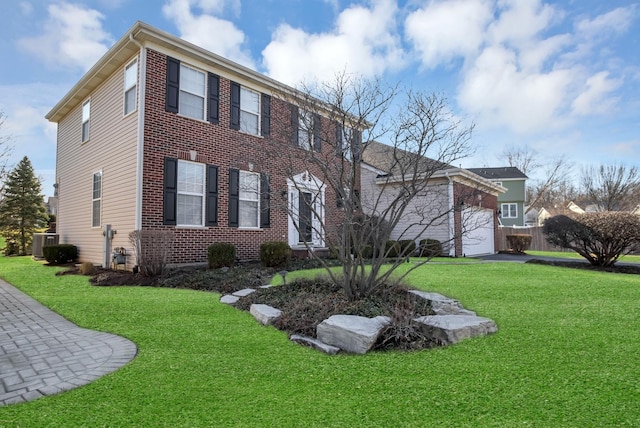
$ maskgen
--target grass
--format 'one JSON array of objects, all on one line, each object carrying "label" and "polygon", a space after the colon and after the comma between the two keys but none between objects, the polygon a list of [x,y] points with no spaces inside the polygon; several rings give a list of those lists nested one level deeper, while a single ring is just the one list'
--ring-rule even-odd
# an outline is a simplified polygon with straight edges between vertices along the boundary
[{"label": "grass", "polygon": [[[561,258],[580,259],[584,260],[582,256],[577,253],[573,252],[564,252],[542,251],[533,251],[527,250],[526,254],[535,256],[554,257]],[[640,255],[626,255],[621,257],[620,257],[619,261],[623,262],[632,263],[640,263]]]},{"label": "grass", "polygon": [[458,298],[465,306],[497,321],[499,333],[485,338],[469,340],[447,348],[408,353],[374,353],[363,356],[340,355],[331,357],[289,342],[286,335],[270,327],[261,327],[250,315],[219,303],[217,294],[186,290],[139,287],[93,287],[81,276],[53,276],[53,270],[24,258],[0,258],[0,276],[81,326],[117,333],[136,342],[140,354],[129,365],[82,388],[27,403],[0,408],[0,426],[103,426],[176,427],[229,426],[404,427],[417,426],[536,426],[591,427],[640,425],[640,365],[636,364],[640,349],[640,278],[636,276],[569,270],[548,266],[501,263],[423,266],[408,276],[412,286]]}]

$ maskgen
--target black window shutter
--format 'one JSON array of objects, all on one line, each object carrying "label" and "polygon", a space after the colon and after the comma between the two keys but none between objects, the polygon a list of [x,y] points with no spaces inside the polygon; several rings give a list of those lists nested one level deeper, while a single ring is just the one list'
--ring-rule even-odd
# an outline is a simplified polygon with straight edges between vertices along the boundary
[{"label": "black window shutter", "polygon": [[321,116],[318,114],[313,114],[313,147],[315,151],[320,152],[322,148],[321,133]]},{"label": "black window shutter", "polygon": [[339,157],[342,153],[345,142],[343,140],[343,128],[341,124],[337,123],[336,124],[336,153]]},{"label": "black window shutter", "polygon": [[219,124],[219,76],[212,73],[208,73],[208,121],[213,124]]},{"label": "black window shutter", "polygon": [[260,198],[260,228],[270,228],[270,177],[265,173],[261,173]]},{"label": "black window shutter", "polygon": [[207,177],[206,200],[206,226],[211,227],[218,225],[218,167],[213,165],[207,165]]},{"label": "black window shutter", "polygon": [[179,107],[179,98],[180,66],[180,61],[171,57],[167,57],[167,70],[166,93],[166,111],[176,113],[178,113]]},{"label": "black window shutter", "polygon": [[163,209],[163,225],[176,225],[177,223],[176,211],[177,201],[177,170],[178,160],[174,158],[165,158],[164,163],[164,186]]},{"label": "black window shutter", "polygon": [[359,130],[355,130],[354,128],[353,132],[354,132],[353,150],[352,157],[353,161],[359,161],[360,159],[361,150],[362,142],[362,132]]},{"label": "black window shutter", "polygon": [[230,129],[240,130],[240,84],[235,82],[231,82],[231,106]]},{"label": "black window shutter", "polygon": [[270,115],[270,106],[271,96],[265,94],[261,94],[261,136],[270,136],[270,122],[271,124]]},{"label": "black window shutter", "polygon": [[229,217],[228,221],[229,227],[239,227],[239,169],[230,169],[229,172]]},{"label": "black window shutter", "polygon": [[299,145],[298,139],[299,123],[299,109],[296,105],[291,105],[291,142],[294,147]]}]

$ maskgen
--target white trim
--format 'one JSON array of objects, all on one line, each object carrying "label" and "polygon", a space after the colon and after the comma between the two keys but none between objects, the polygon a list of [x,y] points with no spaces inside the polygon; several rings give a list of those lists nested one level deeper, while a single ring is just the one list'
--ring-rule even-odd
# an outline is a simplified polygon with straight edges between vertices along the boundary
[{"label": "white trim", "polygon": [[[134,113],[138,107],[138,89],[140,77],[139,72],[140,66],[137,55],[130,61],[124,65],[123,94],[123,117],[127,116]],[[134,85],[127,87],[127,70],[135,63],[136,65],[136,76]],[[127,92],[135,88],[136,94],[134,98],[135,105],[133,109],[127,113],[126,109],[127,105]]]},{"label": "white trim", "polygon": [[[518,217],[518,203],[506,202],[502,203],[500,208],[501,212],[501,216],[500,217],[504,219],[517,219]],[[510,216],[511,212],[510,207],[511,205],[515,206],[515,211],[516,215],[514,216]],[[504,205],[508,206],[507,213],[510,215],[505,215]]]},{"label": "white trim", "polygon": [[[249,88],[242,85],[240,85],[240,126],[239,131],[250,135],[259,136],[261,135],[261,102],[262,100],[260,92]],[[245,109],[243,109],[242,96],[243,91],[249,92],[256,95],[258,99],[257,104],[257,112],[255,113]],[[247,114],[252,116],[256,116],[257,122],[256,133],[252,132],[249,130],[243,129],[243,123],[242,118],[243,112]]]},{"label": "white trim", "polygon": [[[102,215],[104,210],[103,201],[103,173],[102,169],[92,173],[91,190],[91,228],[93,229],[102,227]],[[94,219],[94,204],[96,201],[100,201],[100,210],[99,214],[100,216],[99,220],[99,224],[95,225],[93,221]],[[94,198],[94,191],[95,179],[98,174],[100,178],[100,194],[98,198]]]},{"label": "white trim", "polygon": [[[239,190],[238,199],[238,228],[244,230],[256,230],[260,229],[260,191],[261,179],[260,174],[252,171],[239,170],[238,175]],[[257,204],[255,223],[255,226],[242,226],[240,222],[242,214],[242,201],[247,202],[253,202]],[[257,185],[256,189],[256,199],[241,198],[242,190],[242,174],[255,176]]]},{"label": "white trim", "polygon": [[[88,142],[90,140],[91,128],[91,98],[89,97],[82,103],[81,110],[81,142],[84,143]],[[85,120],[85,106],[88,105],[88,114]],[[87,134],[85,139],[85,131],[84,133],[85,122],[87,125]]]},{"label": "white trim", "polygon": [[[178,159],[177,170],[177,178],[176,201],[177,205],[176,210],[176,227],[205,227],[205,219],[206,213],[205,209],[206,203],[206,164],[198,162],[194,162],[181,159]],[[178,215],[179,205],[178,200],[180,195],[201,197],[201,224],[187,224],[179,222],[179,213]],[[197,166],[202,169],[202,179],[201,183],[202,189],[201,193],[188,191],[180,191],[180,165],[189,164]]]},{"label": "white trim", "polygon": [[[180,61],[180,76],[178,84],[179,99],[185,99],[179,95],[183,93],[202,98],[203,105],[202,116],[200,117],[195,117],[184,113],[181,108],[181,101],[179,101],[178,106],[178,113],[182,116],[202,121],[206,121],[207,115],[207,102],[208,84],[207,71],[198,68],[187,63]],[[203,75],[203,91],[202,95],[192,92],[183,88],[182,84],[184,75],[183,77],[182,67],[190,69]]]},{"label": "white trim", "polygon": [[139,75],[138,106],[137,141],[137,162],[136,187],[135,230],[141,230],[142,226],[142,208],[143,186],[144,132],[145,110],[144,103],[146,92],[146,49],[138,44],[140,48]]}]

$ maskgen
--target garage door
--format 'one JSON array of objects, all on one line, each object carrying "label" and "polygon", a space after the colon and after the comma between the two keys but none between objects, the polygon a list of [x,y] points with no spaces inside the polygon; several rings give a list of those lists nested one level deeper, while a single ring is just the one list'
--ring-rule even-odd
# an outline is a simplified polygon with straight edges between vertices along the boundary
[{"label": "garage door", "polygon": [[462,211],[462,227],[463,231],[462,244],[462,251],[465,256],[470,257],[480,255],[492,254],[495,253],[494,238],[494,214],[493,210],[480,209],[476,208],[468,208]]}]

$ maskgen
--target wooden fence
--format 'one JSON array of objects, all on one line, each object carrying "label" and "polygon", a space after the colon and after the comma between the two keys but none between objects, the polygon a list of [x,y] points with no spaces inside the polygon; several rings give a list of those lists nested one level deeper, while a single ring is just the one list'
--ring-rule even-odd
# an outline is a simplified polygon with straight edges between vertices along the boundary
[{"label": "wooden fence", "polygon": [[506,236],[513,234],[528,234],[532,236],[532,242],[529,249],[536,251],[568,251],[568,250],[558,247],[550,245],[546,240],[542,232],[542,227],[512,227],[500,226],[498,229],[497,240],[498,238],[498,250],[501,251],[508,250],[509,246],[507,242]]}]

